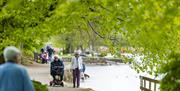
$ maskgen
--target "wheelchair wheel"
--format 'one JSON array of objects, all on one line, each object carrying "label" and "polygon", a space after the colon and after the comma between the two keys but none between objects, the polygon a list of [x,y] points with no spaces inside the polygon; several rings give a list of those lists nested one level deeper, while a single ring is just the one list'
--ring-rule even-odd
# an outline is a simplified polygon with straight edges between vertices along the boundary
[{"label": "wheelchair wheel", "polygon": [[55,84],[52,80],[49,85],[51,86],[55,86]]},{"label": "wheelchair wheel", "polygon": [[61,81],[61,86],[64,87],[64,83],[62,82]]}]

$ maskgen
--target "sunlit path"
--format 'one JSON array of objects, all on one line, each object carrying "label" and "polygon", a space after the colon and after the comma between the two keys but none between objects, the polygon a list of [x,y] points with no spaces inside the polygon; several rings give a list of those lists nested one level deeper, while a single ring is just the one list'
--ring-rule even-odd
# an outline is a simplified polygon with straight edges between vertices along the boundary
[{"label": "sunlit path", "polygon": [[[50,65],[48,64],[35,64],[27,66],[28,72],[30,75],[31,79],[38,81],[39,81],[44,84],[49,85],[49,83],[52,79],[52,77],[50,75]],[[65,87],[48,87],[49,89],[49,91],[60,91],[58,90],[65,91],[90,91],[90,89],[80,88],[76,89],[78,88],[72,88],[72,86],[68,84],[66,84]]]},{"label": "sunlit path", "polygon": [[[86,73],[90,75],[90,78],[87,79],[81,83],[81,87],[86,88],[91,88],[97,91],[119,91],[120,88],[123,91],[139,91],[139,75],[132,69],[131,69],[129,65],[123,64],[118,64],[120,65],[104,66],[87,66],[87,68]],[[49,84],[49,80],[50,82],[52,79],[49,72],[49,64],[40,65],[39,64],[32,66],[28,67],[29,74],[30,74],[32,79],[39,81],[45,84]],[[55,91],[58,87],[54,88],[50,88],[54,90],[51,91]],[[65,88],[67,89],[72,89],[74,88]],[[66,89],[64,88],[59,88],[60,89]],[[75,90],[77,90],[76,88]]]},{"label": "sunlit path", "polygon": [[78,88],[66,87],[62,87],[64,88],[60,87],[49,87],[49,91],[87,91],[87,89]]},{"label": "sunlit path", "polygon": [[50,65],[48,64],[34,64],[27,67],[27,68],[30,75],[31,79],[39,81],[43,83],[44,84],[49,84],[49,83],[52,79],[50,75]]}]

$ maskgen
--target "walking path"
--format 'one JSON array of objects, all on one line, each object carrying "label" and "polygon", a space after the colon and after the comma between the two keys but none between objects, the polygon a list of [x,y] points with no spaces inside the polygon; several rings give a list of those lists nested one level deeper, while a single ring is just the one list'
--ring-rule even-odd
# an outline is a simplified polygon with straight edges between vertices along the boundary
[{"label": "walking path", "polygon": [[[31,78],[32,79],[38,81],[39,81],[43,84],[45,84],[49,85],[49,83],[52,79],[50,75],[50,68],[49,64],[37,64],[35,63],[32,65],[27,66],[27,69],[29,74]],[[91,89],[81,88],[72,88],[72,85],[67,83],[65,83],[65,87],[49,87],[49,91],[92,91]]]}]

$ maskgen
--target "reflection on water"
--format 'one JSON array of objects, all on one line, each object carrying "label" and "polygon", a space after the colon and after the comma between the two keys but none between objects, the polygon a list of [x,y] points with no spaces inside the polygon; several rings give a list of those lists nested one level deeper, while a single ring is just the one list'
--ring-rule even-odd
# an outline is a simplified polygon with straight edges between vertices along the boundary
[{"label": "reflection on water", "polygon": [[103,66],[88,66],[86,72],[88,74],[91,76],[89,79],[85,80],[85,82],[82,82],[81,87],[91,88],[97,91],[140,91],[139,88],[140,83],[139,79],[139,75],[132,69],[128,66],[130,65],[120,64],[122,65]]}]

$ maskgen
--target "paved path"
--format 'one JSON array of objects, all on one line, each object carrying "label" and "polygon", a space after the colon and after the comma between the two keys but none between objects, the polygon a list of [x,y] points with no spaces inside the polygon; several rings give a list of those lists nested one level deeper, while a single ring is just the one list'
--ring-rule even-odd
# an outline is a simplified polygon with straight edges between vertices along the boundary
[{"label": "paved path", "polygon": [[[46,84],[49,85],[49,83],[52,79],[50,75],[50,69],[49,64],[36,64],[35,62],[35,64],[27,66],[27,69],[29,74],[31,78],[31,79],[42,82],[42,84]],[[65,82],[65,87],[49,87],[49,91],[93,91],[89,89],[80,88],[76,89],[78,88],[72,88],[72,86],[70,84],[66,83]]]}]

